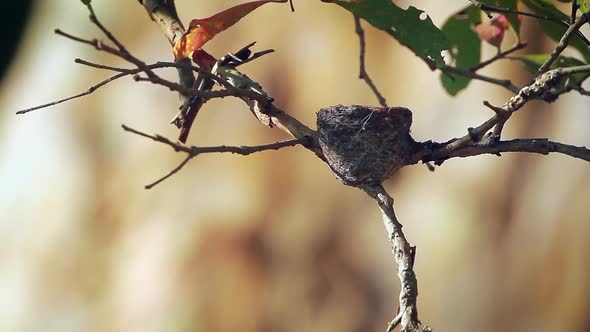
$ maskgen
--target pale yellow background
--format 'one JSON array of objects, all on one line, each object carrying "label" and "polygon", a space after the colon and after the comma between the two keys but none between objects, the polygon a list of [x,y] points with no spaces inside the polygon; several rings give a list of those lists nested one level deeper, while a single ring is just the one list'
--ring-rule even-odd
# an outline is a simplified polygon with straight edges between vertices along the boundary
[{"label": "pale yellow background", "polygon": [[[382,331],[397,309],[398,282],[376,204],[358,190],[341,185],[322,162],[300,147],[248,156],[209,155],[196,158],[177,175],[149,191],[142,186],[160,177],[184,158],[168,147],[122,131],[121,124],[174,138],[178,132],[168,122],[178,108],[178,96],[165,89],[127,79],[117,81],[87,97],[23,116],[13,114],[18,110],[80,92],[110,74],[72,63],[75,57],[125,67],[126,63],[52,34],[54,27],[88,38],[101,37],[78,0],[37,1],[23,43],[0,91],[0,331],[212,331]],[[411,243],[417,246],[420,318],[439,331],[576,331],[589,330],[590,164],[567,157],[509,154],[448,161],[433,174],[420,164],[403,170],[385,185],[396,200],[396,210]],[[295,0],[296,12],[292,14],[286,5],[267,4],[209,43],[205,49],[218,56],[257,40],[257,50],[272,48],[278,51],[242,68],[289,112],[312,127],[319,108],[336,104],[376,104],[376,99],[358,78],[358,44],[351,15],[335,5],[306,0]],[[443,92],[436,73],[385,34],[367,26],[367,68],[391,105],[408,106],[414,113],[413,137],[418,140],[446,140],[463,134],[492,115],[481,103],[483,99],[500,106],[511,95],[502,89],[475,81],[454,99]],[[506,137],[546,137],[570,144],[590,146],[590,100],[573,93],[548,106],[534,101],[512,118],[505,132]],[[282,132],[265,128],[253,118],[243,103],[228,98],[207,103],[191,132],[191,145],[254,145],[286,139]],[[170,46],[136,1],[94,1],[97,14],[134,54],[148,62],[172,59]],[[176,0],[183,21],[205,17],[239,2],[233,1]],[[412,1],[413,5],[428,11],[437,26],[468,1]],[[513,79],[519,86],[528,80],[517,63],[505,63],[487,68],[484,73]],[[538,30],[526,20],[524,35],[536,52],[548,51],[553,43],[540,39]],[[495,50],[485,45],[484,54],[488,58]],[[174,80],[174,70],[161,75]]]}]

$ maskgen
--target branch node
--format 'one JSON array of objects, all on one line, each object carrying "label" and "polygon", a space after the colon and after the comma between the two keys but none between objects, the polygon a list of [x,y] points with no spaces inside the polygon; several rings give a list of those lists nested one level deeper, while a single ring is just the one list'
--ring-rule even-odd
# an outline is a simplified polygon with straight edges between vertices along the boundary
[{"label": "branch node", "polygon": [[471,141],[472,141],[476,142],[480,140],[480,138],[475,129],[476,128],[470,127],[467,128],[468,135]]},{"label": "branch node", "polygon": [[510,112],[507,110],[501,107],[498,107],[491,104],[487,101],[483,101],[483,105],[484,105],[489,108],[493,111],[501,118],[507,118],[510,116]]}]

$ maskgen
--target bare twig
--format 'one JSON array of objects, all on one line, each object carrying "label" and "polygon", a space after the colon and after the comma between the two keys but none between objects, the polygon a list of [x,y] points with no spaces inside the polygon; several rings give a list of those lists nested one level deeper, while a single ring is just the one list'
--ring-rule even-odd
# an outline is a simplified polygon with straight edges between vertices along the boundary
[{"label": "bare twig", "polygon": [[541,154],[546,155],[550,153],[559,153],[590,162],[590,148],[576,146],[550,141],[544,138],[539,138],[535,139],[519,139],[481,143],[472,143],[452,151],[446,151],[442,156],[436,149],[431,153],[419,159],[424,162],[433,161],[439,166],[445,160],[457,157],[463,158],[485,154],[491,154],[498,155],[505,152],[520,152]]},{"label": "bare twig", "polygon": [[[475,128],[468,128],[468,133],[463,137],[451,140],[451,141],[435,153],[445,155],[449,152],[458,150],[473,141],[478,142],[490,129],[494,128],[491,139],[493,141],[499,139],[505,123],[508,120],[512,113],[523,107],[527,102],[533,99],[540,98],[550,100],[554,100],[556,96],[547,96],[550,90],[562,77],[576,73],[582,73],[590,71],[587,65],[575,67],[562,68],[546,71],[553,63],[567,46],[571,37],[585,23],[590,19],[587,13],[576,20],[574,24],[569,27],[552,53],[551,57],[542,65],[537,74],[531,83],[521,89],[516,91],[516,95],[514,96],[500,108],[493,109],[496,113],[494,116]],[[445,69],[457,71],[456,68],[451,67]],[[513,91],[517,87],[512,86],[509,90]],[[477,5],[478,1],[471,1]],[[501,113],[499,109],[503,110]]]},{"label": "bare twig", "polygon": [[479,1],[469,1],[473,3],[473,4],[481,10],[487,13],[488,12],[500,13],[509,14],[516,14],[536,18],[538,19],[552,22],[557,23],[566,27],[569,25],[558,18],[548,16],[544,16],[529,12],[518,10],[493,6],[482,3]]},{"label": "bare twig", "polygon": [[521,49],[525,48],[527,45],[526,43],[517,43],[516,45],[510,48],[509,49],[497,54],[493,57],[485,61],[484,61],[477,65],[470,68],[469,67],[469,71],[474,72],[475,72],[489,65],[498,60],[506,58],[506,56],[512,53]]},{"label": "bare twig", "polygon": [[366,185],[361,187],[369,196],[375,199],[381,211],[384,225],[386,229],[391,246],[398,274],[401,284],[401,288],[399,300],[399,312],[389,325],[387,329],[388,332],[392,331],[397,325],[401,325],[401,330],[407,332],[417,332],[432,331],[429,327],[422,324],[418,318],[417,299],[418,291],[416,275],[413,269],[415,257],[415,247],[412,247],[406,239],[402,229],[402,225],[398,221],[393,208],[393,200],[387,193],[381,185],[373,186]]},{"label": "bare twig", "polygon": [[193,158],[201,154],[212,153],[230,153],[234,154],[247,155],[262,151],[273,150],[278,150],[285,147],[290,147],[298,145],[306,145],[310,143],[311,138],[305,137],[297,138],[263,145],[253,146],[218,146],[206,147],[186,146],[182,144],[174,142],[160,135],[151,135],[132,128],[125,125],[122,125],[123,130],[145,137],[172,147],[175,151],[187,153],[187,157],[176,167],[164,176],[156,181],[145,186],[146,189],[149,189],[175,174],[179,171]]},{"label": "bare twig", "polygon": [[501,115],[496,111],[495,115],[477,127],[468,129],[468,133],[463,137],[451,140],[448,144],[438,150],[435,154],[446,155],[450,152],[461,148],[473,141],[478,141],[491,129],[496,125],[500,124],[493,133],[492,141],[499,139],[503,125],[513,113],[520,109],[529,101],[536,98],[541,97],[553,87],[565,73],[561,71],[567,69],[568,74],[575,72],[579,72],[582,70],[588,70],[587,66],[581,66],[579,67],[561,68],[549,71],[536,78],[532,83],[519,90],[517,94],[509,99],[502,107],[503,111]]},{"label": "bare twig", "polygon": [[122,73],[129,73],[130,70],[126,68],[123,68],[105,65],[88,61],[83,59],[77,58],[73,60],[75,63],[87,66],[98,69],[107,70]]},{"label": "bare twig", "polygon": [[182,169],[194,156],[189,154],[185,158],[181,163],[170,171],[165,175],[151,183],[144,186],[145,189],[150,189],[166,180],[167,179],[174,175]]},{"label": "bare twig", "polygon": [[128,75],[131,73],[119,73],[92,86],[85,91],[75,95],[44,104],[22,110],[15,113],[18,114],[25,114],[37,110],[41,109],[60,104],[67,101],[82,97],[88,95],[92,93],[101,87],[115,80]]},{"label": "bare twig", "polygon": [[485,82],[501,86],[505,88],[514,93],[517,93],[520,89],[509,80],[498,79],[478,74],[468,69],[464,69],[451,66],[445,65],[441,68],[439,68],[441,71],[448,74],[452,77],[452,74],[468,77],[474,79],[480,80]]},{"label": "bare twig", "polygon": [[569,26],[567,30],[564,34],[546,62],[541,65],[537,72],[536,77],[550,69],[550,66],[556,61],[559,56],[563,51],[569,45],[569,41],[572,36],[578,32],[581,26],[588,22],[590,16],[586,13],[576,20],[573,24]]},{"label": "bare twig", "polygon": [[90,13],[90,18],[91,22],[95,24],[107,37],[110,41],[114,43],[119,50],[120,51],[127,54],[131,57],[131,55],[127,50],[123,44],[100,22],[97,17],[92,6],[90,1],[85,2],[83,1]]},{"label": "bare twig", "polygon": [[84,2],[86,6],[90,13],[90,18],[91,22],[95,24],[103,33],[117,48],[117,52],[113,52],[113,49],[110,47],[106,47],[102,42],[95,40],[95,47],[98,49],[103,49],[110,53],[117,55],[122,58],[135,65],[139,68],[143,70],[149,77],[156,76],[149,68],[147,68],[145,63],[136,57],[132,55],[120,41],[102,24],[95,13],[90,1],[87,2]]},{"label": "bare twig", "polygon": [[143,61],[140,60],[131,54],[125,49],[121,50],[108,45],[97,39],[90,40],[75,36],[71,34],[66,33],[58,29],[55,29],[54,32],[59,35],[72,40],[78,42],[92,46],[97,50],[104,51],[110,54],[114,55],[127,61],[135,65],[149,76],[151,77],[156,76],[146,65]]},{"label": "bare twig", "polygon": [[59,29],[54,29],[54,33],[56,34],[80,43],[87,44],[91,46],[96,47],[97,41],[96,39],[92,40],[89,40],[72,35],[63,31]]},{"label": "bare twig", "polygon": [[360,19],[357,15],[353,15],[355,24],[355,31],[359,37],[360,51],[359,60],[359,78],[364,80],[370,88],[377,98],[379,103],[383,107],[388,107],[385,99],[379,91],[367,72],[365,66],[365,62],[366,44],[364,31],[360,23]]},{"label": "bare twig", "polygon": [[147,65],[143,68],[136,68],[132,69],[115,67],[94,63],[80,59],[74,59],[76,63],[99,69],[108,70],[117,72],[119,73],[92,86],[85,91],[75,95],[62,99],[33,107],[18,111],[16,114],[22,114],[56,105],[67,101],[85,96],[94,92],[99,88],[117,79],[127,76],[136,75],[145,71],[146,68],[150,70],[165,68],[186,68],[201,73],[205,76],[212,79],[226,88],[224,90],[212,91],[199,91],[196,89],[187,89],[180,85],[174,82],[166,80],[155,74],[151,77],[133,77],[137,81],[145,81],[164,86],[173,91],[176,91],[188,96],[199,96],[205,99],[222,98],[232,96],[250,98],[256,100],[264,100],[265,97],[250,90],[235,88],[219,77],[194,66],[171,62],[159,62]]}]

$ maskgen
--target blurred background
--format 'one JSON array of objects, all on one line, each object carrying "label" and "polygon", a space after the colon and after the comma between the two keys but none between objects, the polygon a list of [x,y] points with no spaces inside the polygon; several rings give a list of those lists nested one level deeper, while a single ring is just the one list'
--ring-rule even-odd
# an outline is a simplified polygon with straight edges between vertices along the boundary
[{"label": "blurred background", "polygon": [[[399,285],[379,210],[360,190],[341,185],[322,162],[299,146],[250,156],[206,155],[192,160],[180,173],[149,191],[142,188],[177,165],[185,157],[164,145],[123,132],[121,124],[174,139],[178,130],[168,122],[178,110],[178,96],[168,90],[128,78],[114,82],[84,98],[25,115],[15,116],[16,111],[84,91],[111,73],[74,64],[74,57],[121,67],[128,64],[53,34],[54,27],[86,38],[103,37],[89,21],[87,11],[79,1],[34,1],[25,22],[24,33],[0,84],[0,331],[383,331],[397,308]],[[450,160],[432,174],[422,165],[406,168],[386,183],[409,241],[418,248],[415,269],[418,277],[420,319],[440,331],[589,331],[590,167],[588,163],[559,155],[506,154]],[[319,108],[336,104],[378,104],[368,87],[358,78],[358,42],[351,15],[337,6],[314,1],[295,1],[296,13],[291,13],[286,5],[267,4],[207,44],[206,49],[217,57],[257,40],[257,50],[273,48],[277,51],[242,68],[248,75],[258,80],[282,108],[313,128]],[[446,140],[460,135],[491,116],[482,99],[499,106],[511,96],[501,88],[475,81],[454,99],[443,92],[437,74],[386,35],[364,24],[367,34],[367,68],[390,105],[405,106],[414,111],[413,137],[417,140]],[[509,121],[504,137],[544,137],[575,145],[590,145],[590,99],[572,93],[549,105],[533,101]],[[265,128],[253,118],[243,103],[228,99],[209,101],[197,118],[188,143],[195,145],[256,145],[288,138],[279,130]],[[148,62],[172,59],[171,47],[137,1],[95,1],[96,13],[133,54]],[[183,22],[198,17],[206,17],[239,1],[176,0]],[[466,5],[468,1],[420,1],[411,4],[427,11],[439,28],[449,15]],[[532,21],[525,18],[523,32],[531,53],[548,52],[553,45]],[[502,62],[485,69],[483,73],[510,79],[520,86],[529,79],[519,63]],[[493,55],[496,49],[485,44],[484,59]],[[171,69],[160,74],[174,80],[176,73]],[[19,35],[5,27],[5,35]],[[506,48],[515,41],[507,37]]]}]

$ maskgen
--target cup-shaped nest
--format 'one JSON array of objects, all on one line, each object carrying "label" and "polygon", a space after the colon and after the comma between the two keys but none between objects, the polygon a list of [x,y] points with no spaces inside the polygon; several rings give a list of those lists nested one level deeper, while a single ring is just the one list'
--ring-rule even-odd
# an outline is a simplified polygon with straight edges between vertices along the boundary
[{"label": "cup-shaped nest", "polygon": [[338,105],[324,108],[317,113],[317,123],[320,146],[328,163],[339,180],[347,185],[356,186],[363,184],[379,184],[391,176],[400,168],[409,164],[409,158],[418,146],[410,135],[410,128],[412,120],[412,114],[409,109],[401,107],[386,108],[357,105],[348,106]]}]

